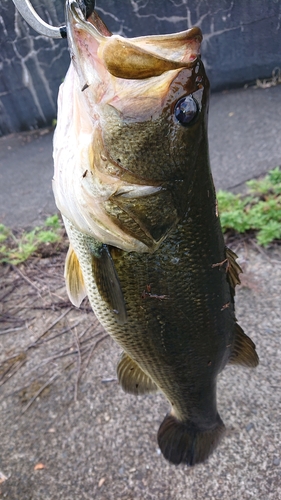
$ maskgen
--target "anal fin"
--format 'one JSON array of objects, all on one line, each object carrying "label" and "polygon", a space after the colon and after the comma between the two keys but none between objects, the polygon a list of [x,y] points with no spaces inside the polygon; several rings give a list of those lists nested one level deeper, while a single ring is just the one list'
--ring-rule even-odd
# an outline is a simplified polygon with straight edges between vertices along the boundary
[{"label": "anal fin", "polygon": [[249,367],[255,367],[259,364],[259,359],[256,351],[254,342],[246,335],[240,326],[237,323],[235,327],[234,343],[232,347],[232,351],[229,360],[229,364],[236,364]]},{"label": "anal fin", "polygon": [[68,296],[73,305],[80,307],[82,301],[86,297],[87,293],[82,272],[78,259],[78,258],[71,245],[70,244],[67,254],[65,263],[64,274]]},{"label": "anal fin", "polygon": [[117,372],[118,380],[122,388],[125,392],[137,395],[155,392],[159,389],[157,386],[148,375],[146,375],[136,362],[132,359],[125,353],[123,353],[117,367]]},{"label": "anal fin", "polygon": [[107,303],[115,315],[116,319],[119,324],[125,324],[127,317],[127,315],[124,297],[114,263],[107,245],[102,244],[98,253],[95,251],[91,251],[92,259],[92,268],[96,283],[100,294]]}]

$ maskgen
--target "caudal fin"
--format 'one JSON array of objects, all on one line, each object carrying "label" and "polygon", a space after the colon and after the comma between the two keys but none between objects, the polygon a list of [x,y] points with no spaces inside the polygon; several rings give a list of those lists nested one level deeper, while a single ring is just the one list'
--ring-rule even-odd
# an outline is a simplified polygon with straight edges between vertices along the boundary
[{"label": "caudal fin", "polygon": [[193,423],[189,421],[185,422],[181,422],[173,416],[168,414],[160,426],[158,433],[158,444],[163,455],[168,461],[176,465],[181,463],[185,463],[191,466],[201,462],[205,461],[217,446],[225,431],[225,427],[218,414],[217,420],[213,427],[206,430],[202,430]]}]

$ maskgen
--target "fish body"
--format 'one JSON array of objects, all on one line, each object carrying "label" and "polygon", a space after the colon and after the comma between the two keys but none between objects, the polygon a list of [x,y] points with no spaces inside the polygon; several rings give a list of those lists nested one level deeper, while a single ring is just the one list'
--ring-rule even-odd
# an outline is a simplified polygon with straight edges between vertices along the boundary
[{"label": "fish body", "polygon": [[171,405],[171,411],[162,422],[158,434],[158,443],[165,458],[176,465],[182,462],[192,465],[204,461],[217,445],[224,432],[224,425],[217,411],[216,396],[216,379],[227,363],[255,366],[259,363],[254,344],[237,324],[234,311],[234,287],[239,281],[239,269],[235,254],[225,247],[217,210],[216,196],[209,164],[207,126],[209,83],[199,56],[201,33],[198,28],[174,35],[143,37],[128,40],[111,35],[94,11],[87,22],[79,9],[68,2],[68,29],[73,61],[60,93],[58,123],[54,146],[55,171],[54,190],[57,204],[62,214],[71,245],[66,263],[65,274],[69,297],[77,306],[86,294],[97,317],[108,332],[124,350],[117,368],[119,382],[126,392],[140,394],[162,390]]}]

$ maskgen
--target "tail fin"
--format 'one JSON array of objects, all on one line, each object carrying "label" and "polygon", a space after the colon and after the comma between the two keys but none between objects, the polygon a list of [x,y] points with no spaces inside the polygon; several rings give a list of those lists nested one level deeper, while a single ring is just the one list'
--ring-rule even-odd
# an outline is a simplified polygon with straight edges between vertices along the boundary
[{"label": "tail fin", "polygon": [[165,418],[160,426],[158,433],[158,444],[162,453],[167,460],[176,465],[183,462],[191,466],[201,462],[205,461],[217,446],[225,431],[225,426],[217,413],[217,423],[211,428],[206,430],[202,430],[190,421],[185,422],[181,422],[169,413]]}]

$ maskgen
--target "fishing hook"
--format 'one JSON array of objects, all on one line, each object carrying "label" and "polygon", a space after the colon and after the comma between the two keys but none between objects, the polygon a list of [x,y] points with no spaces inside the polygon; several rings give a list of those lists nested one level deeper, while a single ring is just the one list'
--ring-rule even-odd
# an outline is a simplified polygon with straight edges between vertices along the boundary
[{"label": "fishing hook", "polygon": [[[48,37],[57,39],[62,38],[67,38],[67,30],[66,26],[57,27],[50,25],[40,18],[32,6],[30,0],[13,0],[15,6],[25,20],[34,30],[40,34]],[[95,6],[95,0],[78,0],[77,5],[81,10],[86,19],[91,15],[94,10]]]}]

